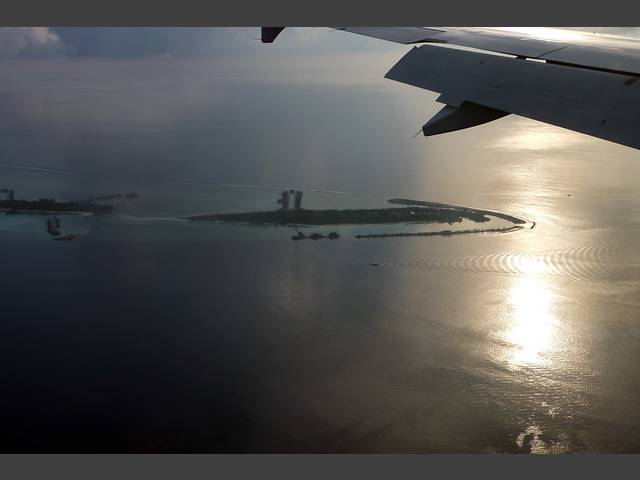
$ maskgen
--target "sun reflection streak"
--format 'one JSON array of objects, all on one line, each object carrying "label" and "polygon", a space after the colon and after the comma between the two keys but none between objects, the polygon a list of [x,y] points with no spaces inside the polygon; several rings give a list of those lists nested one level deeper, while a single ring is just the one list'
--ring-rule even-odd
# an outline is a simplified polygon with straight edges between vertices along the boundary
[{"label": "sun reflection streak", "polygon": [[515,366],[526,365],[534,365],[543,363],[544,359],[542,355],[553,346],[553,338],[557,320],[552,312],[553,300],[553,295],[544,283],[544,278],[536,276],[534,277],[523,277],[517,280],[509,292],[509,303],[513,310],[512,323],[507,335],[507,339],[514,347],[513,352],[510,357],[510,363]]},{"label": "sun reflection streak", "polygon": [[528,276],[535,275],[540,275],[548,273],[548,268],[544,261],[540,258],[532,257],[528,256],[524,256],[519,258],[518,265],[519,270],[523,272]]},{"label": "sun reflection streak", "polygon": [[594,36],[592,33],[581,31],[576,31],[557,28],[543,27],[501,27],[496,29],[507,32],[518,33],[544,40],[560,42],[568,42],[582,40],[590,38]]},{"label": "sun reflection streak", "polygon": [[494,146],[498,148],[505,149],[523,151],[538,151],[567,148],[567,147],[586,143],[594,141],[591,138],[557,127],[533,121],[526,120],[520,122],[514,123],[509,131],[506,131],[494,141]]}]

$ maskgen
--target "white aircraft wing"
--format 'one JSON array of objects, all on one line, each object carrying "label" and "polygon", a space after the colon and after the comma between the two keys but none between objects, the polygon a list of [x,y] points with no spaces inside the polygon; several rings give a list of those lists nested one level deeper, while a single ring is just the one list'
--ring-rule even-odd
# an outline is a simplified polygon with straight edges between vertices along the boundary
[{"label": "white aircraft wing", "polygon": [[[528,29],[521,31],[475,28],[426,27],[337,27],[341,30],[403,44],[423,44],[412,49],[386,74],[387,78],[439,93],[438,101],[446,106],[424,125],[423,134],[430,135],[454,131],[488,122],[512,113],[635,148],[640,149],[640,41],[628,38],[554,29]],[[273,41],[283,27],[263,27],[263,42]],[[451,45],[467,48],[445,48]]]}]

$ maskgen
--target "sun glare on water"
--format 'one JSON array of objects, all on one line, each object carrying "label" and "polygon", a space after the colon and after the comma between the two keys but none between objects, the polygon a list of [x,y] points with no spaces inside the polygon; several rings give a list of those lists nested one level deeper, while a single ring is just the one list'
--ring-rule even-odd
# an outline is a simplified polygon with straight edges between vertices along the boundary
[{"label": "sun glare on water", "polygon": [[[552,313],[553,296],[545,284],[543,278],[537,277],[522,277],[515,282],[509,293],[508,302],[511,308],[511,324],[506,334],[506,339],[514,346],[510,358],[510,362],[513,366],[534,365],[544,363],[543,354],[553,346],[553,336],[557,320]],[[533,270],[538,270],[540,266],[534,266]]]}]

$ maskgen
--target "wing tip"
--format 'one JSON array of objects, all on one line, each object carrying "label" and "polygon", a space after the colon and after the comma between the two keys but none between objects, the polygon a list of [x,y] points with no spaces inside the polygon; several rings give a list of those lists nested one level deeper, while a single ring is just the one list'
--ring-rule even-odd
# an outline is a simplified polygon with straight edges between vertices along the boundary
[{"label": "wing tip", "polygon": [[262,43],[273,43],[278,36],[284,29],[286,27],[261,27],[261,39]]}]

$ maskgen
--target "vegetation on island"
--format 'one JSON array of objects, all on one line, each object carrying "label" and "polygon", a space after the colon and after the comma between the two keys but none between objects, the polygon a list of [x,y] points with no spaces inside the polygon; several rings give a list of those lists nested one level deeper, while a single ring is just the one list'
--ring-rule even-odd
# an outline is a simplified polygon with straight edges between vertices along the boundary
[{"label": "vegetation on island", "polygon": [[[292,209],[288,207],[288,192],[283,192],[283,199],[278,201],[284,206],[278,210],[251,212],[203,214],[187,217],[187,220],[272,225],[306,225],[310,226],[329,225],[366,225],[408,223],[415,224],[453,224],[468,220],[478,223],[490,222],[490,216],[508,221],[511,225],[502,227],[422,232],[405,232],[358,234],[354,236],[358,239],[377,238],[446,236],[480,233],[506,233],[521,230],[528,221],[505,213],[440,203],[396,198],[387,201],[392,204],[403,205],[398,207],[371,209],[342,209],[308,210],[299,207],[299,203]],[[324,238],[333,238],[318,233],[308,236],[298,231],[293,240]],[[334,238],[339,238],[338,234],[333,232]]]},{"label": "vegetation on island", "polygon": [[0,200],[0,209],[7,210],[8,213],[13,212],[17,213],[30,212],[77,212],[99,214],[107,214],[113,212],[114,205],[99,204],[91,202],[58,202],[54,199],[41,198],[36,200]]},{"label": "vegetation on island", "polygon": [[473,208],[440,203],[407,199],[398,198],[388,199],[388,202],[393,204],[410,205],[422,206],[439,209],[449,209],[461,212],[471,213],[469,214],[478,213],[484,215],[489,215],[509,221],[515,224],[522,225],[527,223],[527,221],[518,217],[501,212],[477,209]]},{"label": "vegetation on island", "polygon": [[98,215],[112,213],[116,205],[97,203],[100,202],[124,198],[128,200],[140,198],[137,193],[131,192],[125,195],[119,193],[94,197],[89,199],[61,202],[51,198],[41,198],[33,200],[15,199],[13,190],[3,189],[2,192],[9,192],[6,199],[0,201],[0,210],[4,210],[9,214],[25,213],[52,212],[60,213],[69,212],[91,213]]},{"label": "vegetation on island", "polygon": [[376,209],[312,210],[303,209],[231,213],[201,214],[188,217],[189,220],[202,221],[236,222],[241,223],[291,225],[319,225],[374,224],[401,223],[409,222],[416,223],[458,223],[466,219],[476,222],[486,222],[491,219],[479,211],[459,210],[429,207],[415,206],[411,207],[385,208]]}]

